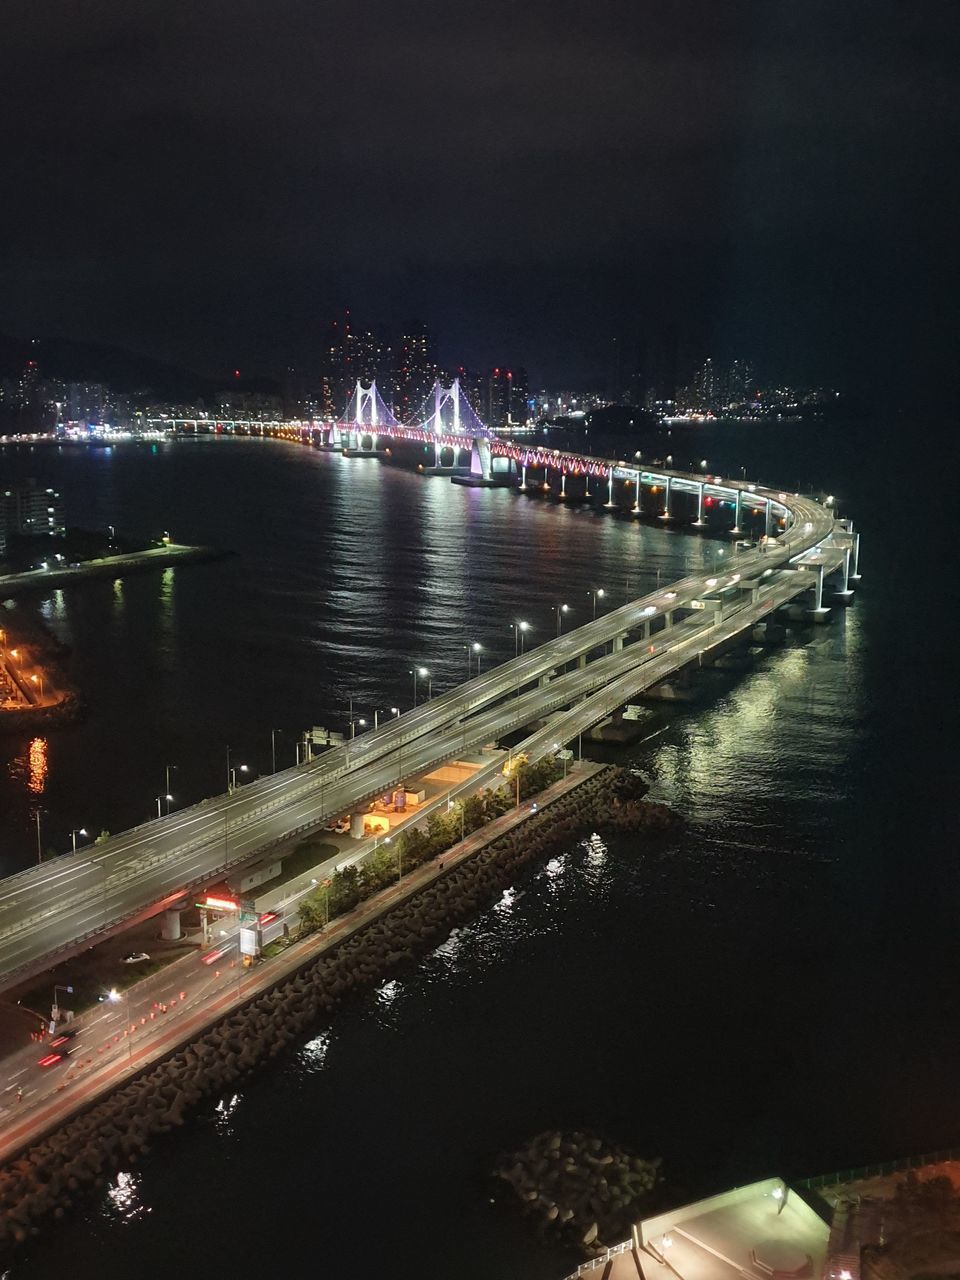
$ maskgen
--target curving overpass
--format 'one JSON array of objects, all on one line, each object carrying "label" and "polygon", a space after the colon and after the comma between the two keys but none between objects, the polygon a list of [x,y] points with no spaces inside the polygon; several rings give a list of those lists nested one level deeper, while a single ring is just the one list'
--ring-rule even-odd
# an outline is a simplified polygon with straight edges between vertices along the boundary
[{"label": "curving overpass", "polygon": [[[857,572],[858,536],[824,504],[812,498],[672,471],[642,472],[642,481],[661,483],[670,492],[695,493],[700,515],[706,494],[736,503],[738,526],[742,509],[765,512],[767,529],[786,521],[782,536],[762,547],[741,551],[729,571],[691,575],[640,598],[491,670],[313,760],[116,836],[94,849],[60,857],[0,881],[0,987],[43,969],[108,932],[154,911],[298,832],[359,806],[394,783],[525,726],[537,726],[519,747],[534,758],[568,742],[625,703],[797,597],[812,592],[813,615],[823,615],[823,580],[830,573],[840,574],[844,593]],[[613,460],[578,459],[606,469],[611,489],[615,473],[637,471]],[[493,761],[472,783],[494,775],[501,762]]]}]

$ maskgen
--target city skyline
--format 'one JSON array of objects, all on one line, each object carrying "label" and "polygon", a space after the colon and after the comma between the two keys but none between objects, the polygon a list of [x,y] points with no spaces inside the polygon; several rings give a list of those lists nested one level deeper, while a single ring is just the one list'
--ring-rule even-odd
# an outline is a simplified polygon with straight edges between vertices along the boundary
[{"label": "city skyline", "polygon": [[[447,16],[422,3],[403,16],[376,2],[359,21],[294,0],[272,21],[252,8],[221,22],[218,4],[169,13],[105,0],[91,24],[57,0],[41,28],[25,14],[11,14],[0,59],[9,100],[29,105],[5,140],[10,189],[0,211],[0,333],[55,335],[118,343],[211,377],[232,367],[269,372],[306,365],[322,340],[322,319],[348,307],[400,331],[410,316],[425,317],[445,342],[440,361],[492,369],[510,352],[546,385],[583,385],[607,365],[610,336],[632,341],[672,328],[702,351],[745,350],[779,378],[876,389],[881,398],[940,397],[943,378],[951,378],[956,261],[952,232],[957,180],[939,142],[957,123],[949,94],[951,10],[938,2],[915,13],[881,0],[869,25],[836,8],[746,2],[723,14],[699,0],[640,19],[623,0],[589,13],[571,4],[505,10],[469,2]],[[32,68],[50,71],[41,93]]]}]

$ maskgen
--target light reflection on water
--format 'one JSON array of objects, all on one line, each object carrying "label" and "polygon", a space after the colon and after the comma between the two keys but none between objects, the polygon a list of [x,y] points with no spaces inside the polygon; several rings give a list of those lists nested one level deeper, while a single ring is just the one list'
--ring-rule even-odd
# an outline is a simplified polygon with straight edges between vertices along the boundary
[{"label": "light reflection on water", "polygon": [[114,1181],[108,1185],[106,1192],[105,1216],[120,1222],[132,1223],[152,1212],[152,1208],[142,1202],[141,1195],[142,1175],[123,1171],[118,1173]]},{"label": "light reflection on water", "polygon": [[235,1093],[229,1098],[221,1098],[214,1108],[214,1117],[216,1130],[225,1135],[233,1133],[234,1127],[231,1121],[241,1102],[241,1095]]}]

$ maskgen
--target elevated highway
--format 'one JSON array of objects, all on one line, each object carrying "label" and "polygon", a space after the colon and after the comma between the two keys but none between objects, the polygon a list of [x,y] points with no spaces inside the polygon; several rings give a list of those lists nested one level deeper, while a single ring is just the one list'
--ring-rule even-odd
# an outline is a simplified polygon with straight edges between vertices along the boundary
[{"label": "elevated highway", "polygon": [[630,699],[802,593],[814,592],[814,610],[821,609],[823,576],[839,571],[846,592],[856,560],[855,535],[814,499],[673,472],[661,473],[675,490],[694,490],[702,503],[706,485],[748,507],[780,513],[787,523],[783,535],[763,548],[742,550],[728,571],[692,575],[634,601],[455,688],[315,760],[118,835],[94,849],[60,857],[0,881],[0,987],[37,971],[143,914],[152,912],[294,834],[354,807],[403,779],[537,721],[538,725],[521,747],[534,758],[576,737]]}]

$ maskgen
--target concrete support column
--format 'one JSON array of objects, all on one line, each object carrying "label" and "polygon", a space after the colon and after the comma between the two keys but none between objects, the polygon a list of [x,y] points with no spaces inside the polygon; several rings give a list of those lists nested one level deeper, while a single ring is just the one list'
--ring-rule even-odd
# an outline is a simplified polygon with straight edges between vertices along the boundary
[{"label": "concrete support column", "polygon": [[859,556],[860,534],[856,532],[853,536],[853,550],[852,565],[851,580],[856,581],[860,581],[859,566]]},{"label": "concrete support column", "polygon": [[521,483],[518,489],[522,492],[527,491],[527,468],[525,464],[520,464],[521,478]]},{"label": "concrete support column", "polygon": [[633,509],[634,514],[638,515],[642,514],[642,481],[639,469],[636,474],[636,491]]},{"label": "concrete support column", "polygon": [[163,914],[161,930],[161,938],[166,941],[176,941],[182,937],[181,916],[179,909],[168,909]]},{"label": "concrete support column", "polygon": [[850,563],[851,553],[849,547],[844,550],[843,569],[843,594],[846,595],[850,594],[849,586],[850,578]]},{"label": "concrete support column", "polygon": [[566,482],[567,474],[564,469],[561,473],[561,488],[559,496],[562,501],[566,498]]},{"label": "concrete support column", "polygon": [[772,526],[772,501],[767,498],[765,508],[765,535],[769,538],[771,534]]},{"label": "concrete support column", "polygon": [[605,506],[609,509],[615,508],[615,504],[613,495],[614,489],[614,469],[612,466],[609,470],[608,481],[608,497]]},{"label": "concrete support column", "polygon": [[741,530],[741,515],[742,491],[737,488],[736,495],[735,521],[731,532],[735,534],[740,534]]},{"label": "concrete support column", "polygon": [[703,515],[704,484],[701,481],[698,486],[698,494],[697,517],[694,523],[697,526],[703,526]]},{"label": "concrete support column", "polygon": [[538,687],[543,688],[550,684],[551,676],[548,672],[539,677],[538,682]]},{"label": "concrete support column", "polygon": [[815,604],[815,611],[819,613],[823,608],[823,579],[824,577],[822,564],[817,564],[816,569]]},{"label": "concrete support column", "polygon": [[641,641],[645,641],[649,639],[650,632],[649,631],[649,622],[643,622],[639,628],[639,637]]},{"label": "concrete support column", "polygon": [[586,654],[579,654],[577,661],[577,667],[581,670],[585,668],[587,664],[587,659]]},{"label": "concrete support column", "polygon": [[614,637],[612,651],[614,653],[621,652],[623,648],[624,636],[621,634]]},{"label": "concrete support column", "polygon": [[664,511],[659,518],[664,520],[668,520],[672,518],[671,508],[670,510],[672,487],[672,477],[668,476],[666,482],[664,505]]},{"label": "concrete support column", "polygon": [[364,812],[350,814],[350,837],[353,839],[362,839],[364,836],[364,822],[366,815]]}]

